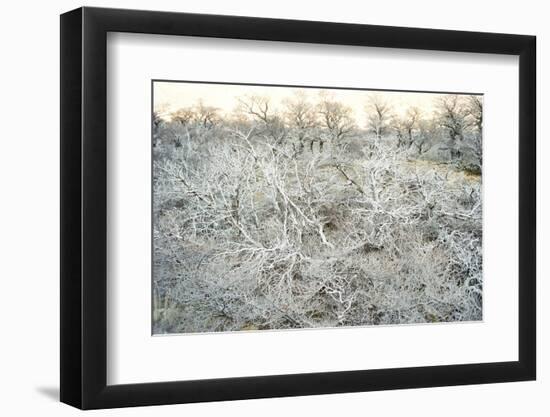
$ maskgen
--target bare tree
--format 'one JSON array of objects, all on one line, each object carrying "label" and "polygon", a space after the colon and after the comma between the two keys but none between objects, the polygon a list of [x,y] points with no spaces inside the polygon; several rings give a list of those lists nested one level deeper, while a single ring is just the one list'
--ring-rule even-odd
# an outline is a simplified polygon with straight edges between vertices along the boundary
[{"label": "bare tree", "polygon": [[[355,121],[353,117],[353,109],[337,101],[327,94],[321,94],[317,109],[320,116],[322,126],[328,130],[332,144],[338,144],[340,140],[351,134],[355,129]],[[319,138],[321,151],[322,151],[324,142],[323,138]],[[313,147],[313,143],[312,141],[311,147]]]},{"label": "bare tree", "polygon": [[205,105],[202,100],[199,100],[197,104],[194,107],[194,118],[197,123],[204,128],[210,128],[220,121],[219,109],[215,107]]},{"label": "bare tree", "polygon": [[368,96],[368,101],[365,108],[367,119],[367,126],[372,133],[376,135],[377,141],[388,131],[392,117],[392,109],[389,103],[384,100],[379,94],[372,94]]},{"label": "bare tree", "polygon": [[409,148],[414,144],[413,130],[418,127],[421,115],[421,111],[416,107],[410,107],[404,115],[400,117],[396,116],[393,118],[392,125],[393,128],[396,133],[398,140],[398,147],[404,147]]},{"label": "bare tree", "polygon": [[473,120],[472,124],[479,133],[482,134],[483,114],[483,100],[482,96],[476,95],[468,96],[467,112]]},{"label": "bare tree", "polygon": [[447,95],[440,98],[437,102],[436,116],[440,125],[447,131],[449,140],[449,147],[451,151],[451,157],[455,159],[460,157],[462,153],[460,148],[461,148],[466,129],[469,127],[468,114],[468,110],[464,105],[463,100],[457,95]]},{"label": "bare tree", "polygon": [[190,107],[181,108],[171,113],[170,117],[172,121],[182,125],[186,126],[193,122],[195,118],[195,113],[194,109]]},{"label": "bare tree", "polygon": [[254,95],[249,95],[239,98],[238,101],[237,112],[246,115],[258,125],[259,129],[259,133],[273,140],[277,145],[281,145],[287,134],[287,130],[283,120],[271,105],[271,101],[269,97]]},{"label": "bare tree", "polygon": [[440,129],[437,123],[432,120],[424,120],[420,119],[417,123],[418,123],[418,134],[413,142],[413,143],[416,148],[419,156],[425,153],[433,147],[435,143],[439,141],[440,133]]},{"label": "bare tree", "polygon": [[270,107],[270,100],[268,97],[256,95],[248,95],[237,99],[239,103],[238,109],[243,113],[248,115],[254,119],[263,123],[268,124],[273,117],[272,110]]},{"label": "bare tree", "polygon": [[306,140],[309,134],[313,132],[315,128],[319,125],[318,115],[314,107],[309,100],[307,94],[302,90],[298,90],[292,97],[287,99],[283,102],[285,109],[284,115],[286,123],[295,131],[298,141],[298,152],[302,152],[304,148]]},{"label": "bare tree", "polygon": [[473,129],[473,131],[468,141],[467,146],[471,151],[474,157],[478,162],[476,169],[482,170],[481,169],[483,159],[482,154],[483,119],[483,100],[482,96],[476,95],[468,96],[467,108],[468,116],[472,119],[470,124]]}]

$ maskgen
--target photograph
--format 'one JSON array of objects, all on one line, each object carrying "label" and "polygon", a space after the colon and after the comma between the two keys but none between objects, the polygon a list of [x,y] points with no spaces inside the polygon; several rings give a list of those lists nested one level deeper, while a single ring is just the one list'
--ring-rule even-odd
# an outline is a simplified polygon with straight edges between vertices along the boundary
[{"label": "photograph", "polygon": [[152,334],[273,330],[482,321],[483,317],[482,224],[482,150],[483,94],[418,92],[153,80],[152,119]]}]

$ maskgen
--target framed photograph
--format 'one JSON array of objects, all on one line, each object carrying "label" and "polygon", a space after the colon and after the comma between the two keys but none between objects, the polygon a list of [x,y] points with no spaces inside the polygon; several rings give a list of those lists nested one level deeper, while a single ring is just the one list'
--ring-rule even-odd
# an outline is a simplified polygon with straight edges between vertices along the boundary
[{"label": "framed photograph", "polygon": [[61,15],[61,402],[88,409],[534,380],[536,373],[535,37],[530,36],[242,17],[92,8],[85,7]]}]

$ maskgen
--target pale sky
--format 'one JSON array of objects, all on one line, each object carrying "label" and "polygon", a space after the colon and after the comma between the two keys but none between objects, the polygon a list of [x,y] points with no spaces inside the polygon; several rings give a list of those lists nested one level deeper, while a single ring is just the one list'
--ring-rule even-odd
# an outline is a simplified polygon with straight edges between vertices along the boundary
[{"label": "pale sky", "polygon": [[285,98],[290,97],[298,90],[304,90],[312,103],[316,102],[320,91],[328,91],[334,98],[353,109],[356,120],[360,125],[365,123],[365,108],[369,95],[375,94],[380,96],[385,101],[392,105],[395,114],[404,114],[409,107],[415,106],[419,108],[425,116],[429,116],[433,112],[435,99],[443,94],[425,93],[399,92],[355,90],[308,88],[275,87],[269,86],[254,86],[227,84],[191,83],[181,82],[163,82],[154,82],[154,109],[162,115],[167,115],[171,112],[181,108],[195,105],[200,99],[205,105],[217,107],[224,113],[229,114],[234,110],[238,103],[237,98],[247,95],[269,96],[271,106],[278,110],[282,110],[282,102]]}]

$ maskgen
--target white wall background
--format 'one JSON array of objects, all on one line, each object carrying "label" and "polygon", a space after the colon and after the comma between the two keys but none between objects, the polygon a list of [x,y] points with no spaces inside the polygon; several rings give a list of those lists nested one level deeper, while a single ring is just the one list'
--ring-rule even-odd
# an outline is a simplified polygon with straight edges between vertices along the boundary
[{"label": "white wall background", "polygon": [[[31,1],[9,2],[3,5],[0,29],[2,87],[0,91],[2,138],[0,166],[0,185],[3,197],[0,203],[0,276],[2,280],[0,310],[2,338],[0,345],[0,412],[4,415],[76,415],[78,411],[58,402],[58,358],[59,194],[59,14],[83,4],[76,1],[61,0],[54,3]],[[93,415],[163,416],[167,415],[230,416],[311,415],[318,416],[351,415],[464,416],[468,415],[529,416],[549,415],[550,405],[547,396],[550,391],[550,362],[547,355],[550,343],[549,308],[550,284],[545,278],[550,272],[550,264],[544,258],[550,247],[550,221],[542,213],[550,208],[550,191],[542,189],[550,177],[550,167],[542,167],[542,161],[550,157],[550,147],[541,140],[550,133],[543,119],[550,94],[550,85],[541,74],[548,71],[550,28],[547,24],[544,3],[533,0],[494,4],[470,0],[443,3],[439,1],[416,1],[360,2],[349,0],[328,3],[287,0],[264,2],[253,0],[203,0],[199,2],[126,0],[117,2],[88,0],[88,6],[117,7],[334,21],[388,25],[533,34],[538,36],[539,203],[538,361],[538,381],[534,382],[291,398],[99,411]]]}]

